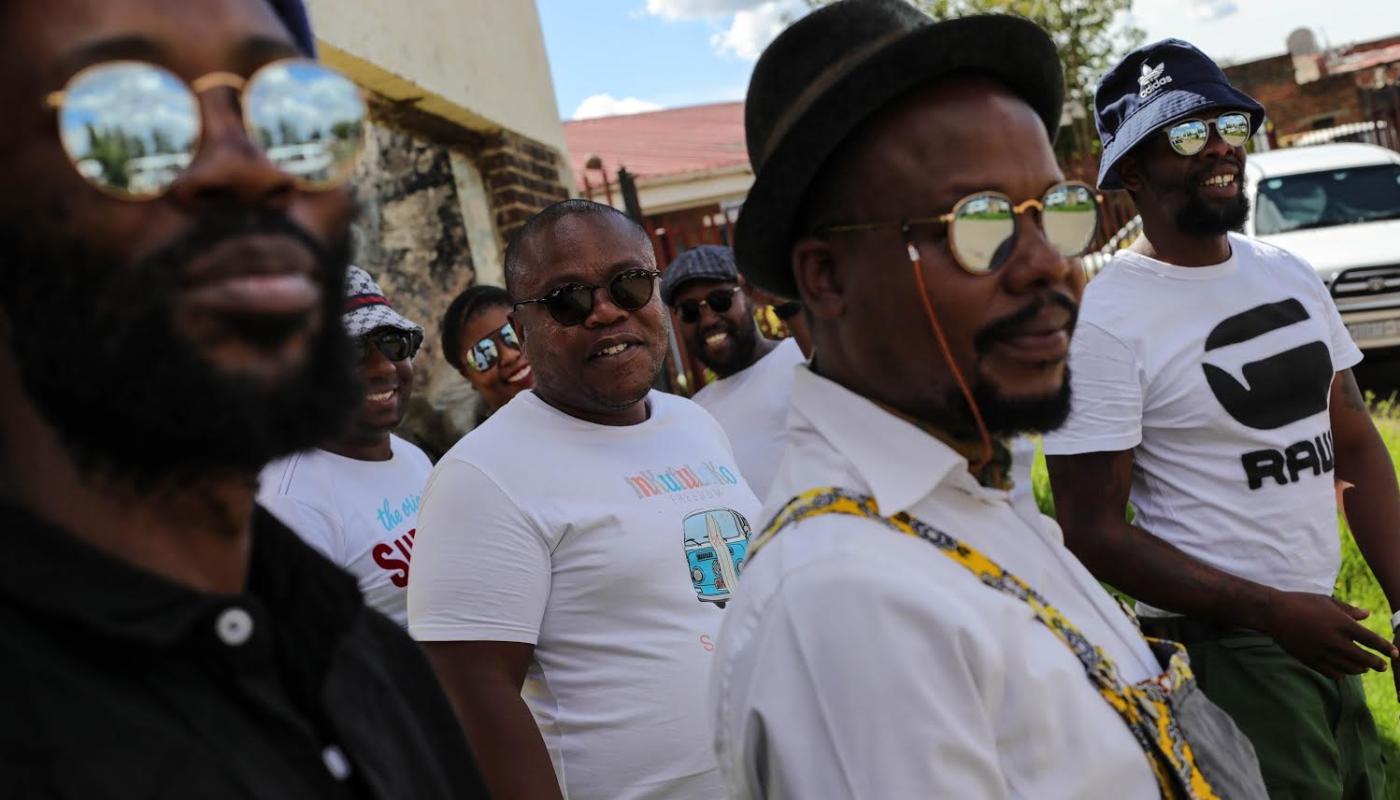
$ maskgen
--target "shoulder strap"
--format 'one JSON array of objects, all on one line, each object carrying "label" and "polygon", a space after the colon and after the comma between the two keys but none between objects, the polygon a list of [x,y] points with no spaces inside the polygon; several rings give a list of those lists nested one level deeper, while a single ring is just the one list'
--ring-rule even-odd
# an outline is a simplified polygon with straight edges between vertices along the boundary
[{"label": "shoulder strap", "polygon": [[1195,764],[1194,754],[1175,720],[1169,700],[1171,689],[1190,675],[1183,659],[1174,658],[1168,674],[1136,686],[1124,682],[1109,656],[1089,641],[1064,615],[1024,581],[969,545],[905,512],[883,517],[874,498],[831,487],[809,490],[788,501],[753,543],[751,558],[782,530],[805,519],[832,514],[854,516],[877,522],[897,532],[926,541],[975,576],[983,585],[1018,599],[1030,607],[1039,622],[1046,626],[1079,659],[1087,677],[1129,728],[1147,756],[1164,798],[1188,798],[1192,800],[1218,800],[1218,796]]}]

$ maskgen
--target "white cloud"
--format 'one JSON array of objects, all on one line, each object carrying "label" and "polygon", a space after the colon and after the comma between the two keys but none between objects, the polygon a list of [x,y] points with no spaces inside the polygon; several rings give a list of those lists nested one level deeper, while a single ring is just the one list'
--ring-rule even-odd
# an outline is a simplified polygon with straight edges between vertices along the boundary
[{"label": "white cloud", "polygon": [[709,17],[719,17],[765,5],[765,0],[646,0],[646,13],[672,20],[691,19]]},{"label": "white cloud", "polygon": [[731,56],[750,61],[757,60],[766,46],[794,20],[806,11],[805,4],[798,0],[769,0],[749,9],[736,12],[727,30],[711,35],[711,45],[721,56]]},{"label": "white cloud", "polygon": [[1238,11],[1238,5],[1232,0],[1191,0],[1189,7],[1190,14],[1198,20],[1207,21],[1219,20],[1232,15]]},{"label": "white cloud", "polygon": [[574,111],[571,119],[578,120],[659,110],[664,107],[659,104],[634,97],[617,98],[605,93],[592,95],[584,99]]}]

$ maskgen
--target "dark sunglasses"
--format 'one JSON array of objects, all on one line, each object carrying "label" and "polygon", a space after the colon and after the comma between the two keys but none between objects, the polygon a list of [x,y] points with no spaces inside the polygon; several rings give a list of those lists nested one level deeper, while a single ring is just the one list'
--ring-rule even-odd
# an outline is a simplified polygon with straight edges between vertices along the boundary
[{"label": "dark sunglasses", "polygon": [[734,295],[741,289],[738,285],[725,289],[717,289],[708,293],[703,300],[690,299],[678,303],[676,307],[682,322],[693,323],[699,320],[701,308],[708,307],[717,313],[725,313],[732,307]]},{"label": "dark sunglasses", "polygon": [[781,320],[787,320],[792,318],[801,313],[802,307],[800,303],[795,301],[789,301],[778,304],[774,308],[774,314]]},{"label": "dark sunglasses", "polygon": [[1214,125],[1223,140],[1232,147],[1239,147],[1247,141],[1250,131],[1250,115],[1244,112],[1226,112],[1213,120],[1193,119],[1183,120],[1172,125],[1166,131],[1172,150],[1183,156],[1192,156],[1202,151],[1208,142],[1210,125]]},{"label": "dark sunglasses", "polygon": [[1081,256],[1093,240],[1097,228],[1100,197],[1091,186],[1078,181],[1065,181],[1050,187],[1040,199],[1028,199],[1018,204],[1000,192],[984,191],[965,196],[957,202],[949,213],[938,216],[887,222],[822,226],[815,231],[818,236],[823,234],[896,228],[904,232],[911,248],[913,243],[909,230],[912,226],[937,223],[947,224],[948,247],[956,263],[966,272],[976,275],[988,274],[1000,266],[1014,250],[1017,224],[1016,218],[1033,208],[1039,211],[1039,222],[1049,242],[1063,257]]},{"label": "dark sunglasses", "polygon": [[390,362],[399,362],[414,357],[423,342],[423,333],[416,331],[407,331],[396,329],[388,329],[372,332],[351,340],[356,363],[364,363],[368,357],[371,344]]},{"label": "dark sunglasses", "polygon": [[598,289],[605,288],[613,305],[625,311],[635,311],[646,305],[654,294],[656,280],[660,275],[660,271],[644,269],[630,269],[619,273],[609,280],[605,287],[580,283],[570,283],[557,287],[541,297],[517,302],[513,307],[535,304],[543,305],[558,324],[565,326],[575,326],[583,323],[590,316],[595,304],[595,294]]},{"label": "dark sunglasses", "polygon": [[92,185],[108,194],[127,200],[150,200],[161,196],[197,158],[206,132],[206,121],[198,96],[219,87],[238,92],[242,120],[249,139],[267,160],[306,189],[328,189],[347,182],[362,150],[366,107],[358,87],[344,75],[309,59],[293,58],[269,62],[247,78],[228,72],[211,73],[188,83],[166,68],[140,61],[110,61],[89,66],[73,75],[62,90],[47,95],[46,105],[57,112],[59,138],[75,170]]},{"label": "dark sunglasses", "polygon": [[470,347],[468,367],[474,371],[480,373],[487,371],[498,363],[500,355],[495,339],[498,335],[502,344],[507,347],[519,351],[520,345],[515,331],[510,323],[506,323],[496,332],[481,339]]}]

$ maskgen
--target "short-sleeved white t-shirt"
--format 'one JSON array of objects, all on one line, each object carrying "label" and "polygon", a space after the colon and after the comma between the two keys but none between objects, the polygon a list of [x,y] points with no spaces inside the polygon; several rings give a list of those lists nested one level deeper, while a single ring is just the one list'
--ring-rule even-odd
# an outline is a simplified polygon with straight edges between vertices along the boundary
[{"label": "short-sleeved white t-shirt", "polygon": [[1329,412],[1330,389],[1335,373],[1362,360],[1323,284],[1305,261],[1281,249],[1231,234],[1232,257],[1218,265],[1190,268],[1171,265],[1130,252],[1120,253],[1086,291],[1071,349],[1072,412],[1066,425],[1044,438],[1047,455],[1134,450],[1132,498],[1141,527],[1202,561],[1239,577],[1284,590],[1331,594],[1340,562],[1334,481],[1335,463]]},{"label": "short-sleeved white t-shirt", "polygon": [[713,415],[727,433],[743,476],[760,500],[764,500],[786,447],[787,420],[795,368],[805,360],[795,339],[786,339],[763,357],[742,371],[704,387],[692,398]]},{"label": "short-sleeved white t-shirt", "polygon": [[707,688],[722,611],[745,559],[749,533],[760,504],[740,476],[725,433],[710,415],[688,399],[657,392],[648,395],[649,419],[634,426],[603,426],[570,417],[526,390],[456,445],[440,461],[425,491],[409,598],[410,633],[423,641],[507,641],[536,645],[523,694],[537,721],[566,797],[572,800],[722,797],[723,787],[712,748]]},{"label": "short-sleeved white t-shirt", "polygon": [[391,434],[392,459],[384,462],[353,459],[318,449],[292,455],[266,466],[261,476],[258,501],[301,538],[356,578],[368,604],[403,626],[407,625],[407,587],[420,498],[433,464],[417,447]]}]

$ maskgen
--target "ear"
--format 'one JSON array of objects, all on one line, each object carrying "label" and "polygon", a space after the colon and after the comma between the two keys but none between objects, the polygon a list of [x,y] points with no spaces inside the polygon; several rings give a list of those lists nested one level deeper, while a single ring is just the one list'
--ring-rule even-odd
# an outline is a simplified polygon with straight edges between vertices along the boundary
[{"label": "ear", "polygon": [[1135,193],[1141,192],[1146,186],[1145,178],[1142,172],[1142,163],[1135,153],[1128,153],[1121,157],[1116,166],[1120,181],[1125,190]]},{"label": "ear", "polygon": [[816,237],[805,237],[795,242],[790,252],[791,264],[801,303],[816,320],[836,320],[843,315],[845,305],[844,288],[838,272],[834,249],[828,240]]}]

